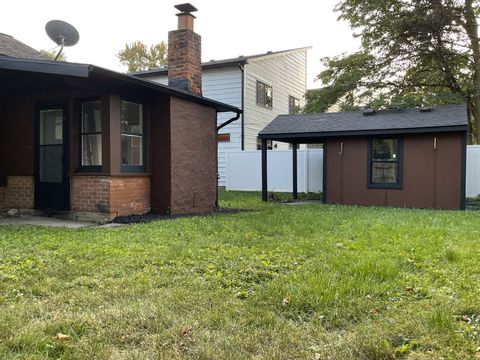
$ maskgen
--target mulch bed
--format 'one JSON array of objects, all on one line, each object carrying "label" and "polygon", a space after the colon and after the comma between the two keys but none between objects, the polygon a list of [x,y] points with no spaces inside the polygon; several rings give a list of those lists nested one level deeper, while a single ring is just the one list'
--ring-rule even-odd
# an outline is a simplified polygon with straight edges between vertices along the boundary
[{"label": "mulch bed", "polygon": [[147,223],[152,221],[165,220],[170,220],[180,218],[188,217],[209,216],[221,214],[233,214],[251,211],[246,209],[224,208],[219,208],[212,212],[200,214],[168,215],[170,214],[155,214],[151,212],[141,215],[118,216],[111,222],[115,223],[124,224]]}]

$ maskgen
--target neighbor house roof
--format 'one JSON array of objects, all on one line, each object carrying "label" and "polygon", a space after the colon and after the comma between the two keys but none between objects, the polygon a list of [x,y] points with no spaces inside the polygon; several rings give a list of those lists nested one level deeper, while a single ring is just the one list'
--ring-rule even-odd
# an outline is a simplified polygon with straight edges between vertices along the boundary
[{"label": "neighbor house roof", "polygon": [[20,58],[45,59],[43,55],[38,51],[23,43],[9,35],[0,33],[0,56],[6,56]]},{"label": "neighbor house roof", "polygon": [[[273,52],[269,51],[265,53],[247,56],[240,55],[239,57],[219,60],[211,60],[207,62],[202,62],[202,70],[222,67],[231,66],[242,65],[247,64],[249,60],[256,59],[273,56],[285,53],[294,52],[302,50],[307,50],[311,47],[302,47],[298,48]],[[150,70],[131,73],[131,75],[139,77],[146,77],[166,75],[168,74],[168,70],[165,66],[165,68],[154,69]]]},{"label": "neighbor house roof", "polygon": [[358,112],[349,112],[327,113],[295,115],[279,115],[259,133],[259,137],[264,139],[323,138],[335,136],[390,134],[451,131],[466,131],[468,123],[466,105],[450,105],[419,109],[406,109]]},{"label": "neighbor house roof", "polygon": [[[10,74],[33,74],[37,77],[29,78],[31,86],[40,81],[38,75],[65,78],[73,78],[116,86],[126,87],[136,91],[156,92],[170,95],[215,108],[219,112],[232,112],[241,113],[241,110],[236,107],[213,100],[199,96],[192,95],[186,92],[151,81],[145,80],[99,67],[89,64],[62,62],[43,60],[21,59],[5,57],[0,57],[0,79],[3,86],[0,90],[0,94],[15,91],[17,86],[25,86],[26,82],[20,81],[18,76],[7,76]],[[67,85],[73,81],[63,81],[59,82]]]}]

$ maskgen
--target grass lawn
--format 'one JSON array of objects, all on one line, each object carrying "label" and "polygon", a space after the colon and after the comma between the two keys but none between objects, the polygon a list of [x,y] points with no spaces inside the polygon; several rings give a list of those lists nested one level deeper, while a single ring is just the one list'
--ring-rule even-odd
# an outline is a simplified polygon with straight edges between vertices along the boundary
[{"label": "grass lawn", "polygon": [[0,359],[379,359],[474,359],[480,357],[480,212],[462,212],[261,203],[259,194],[222,192],[222,206],[250,209],[248,212],[160,221],[111,229],[89,228],[78,230],[6,226],[0,227]]}]

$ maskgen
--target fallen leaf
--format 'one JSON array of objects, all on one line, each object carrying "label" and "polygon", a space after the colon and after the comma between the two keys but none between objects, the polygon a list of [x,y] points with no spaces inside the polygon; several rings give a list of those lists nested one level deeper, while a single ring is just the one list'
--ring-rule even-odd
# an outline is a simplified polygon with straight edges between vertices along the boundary
[{"label": "fallen leaf", "polygon": [[126,336],[121,336],[120,338],[120,342],[124,343],[126,339]]},{"label": "fallen leaf", "polygon": [[376,308],[372,308],[368,311],[372,314],[378,314],[378,309]]},{"label": "fallen leaf", "polygon": [[63,341],[68,341],[70,338],[70,336],[65,334],[59,333],[57,333],[57,335],[55,337],[56,340]]},{"label": "fallen leaf", "polygon": [[191,335],[193,330],[193,327],[191,326],[187,326],[182,329],[182,333],[181,333],[183,337],[185,337],[189,339],[191,339]]}]

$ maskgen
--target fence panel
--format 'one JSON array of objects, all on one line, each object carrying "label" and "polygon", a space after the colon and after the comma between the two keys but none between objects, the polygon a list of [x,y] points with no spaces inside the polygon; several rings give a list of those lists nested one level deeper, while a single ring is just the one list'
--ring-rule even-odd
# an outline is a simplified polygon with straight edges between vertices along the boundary
[{"label": "fence panel", "polygon": [[[227,153],[226,190],[253,191],[261,191],[261,151],[232,151]],[[317,192],[321,191],[323,182],[323,150],[319,149],[306,149],[297,151],[297,183],[299,192]],[[292,151],[274,150],[267,153],[268,191],[288,192],[292,191],[293,176],[292,173]]]},{"label": "fence panel", "polygon": [[[261,191],[261,151],[234,151],[227,153],[227,163],[226,186],[226,190]],[[298,161],[298,192],[318,192],[322,191],[323,179],[323,149],[303,149],[297,151]],[[274,150],[276,151],[268,151],[268,191],[292,192],[292,151]],[[473,197],[480,194],[480,145],[467,145],[466,188],[466,197]]]},{"label": "fence panel", "polygon": [[474,197],[480,194],[480,145],[468,145],[467,148],[466,178],[466,197]]}]

